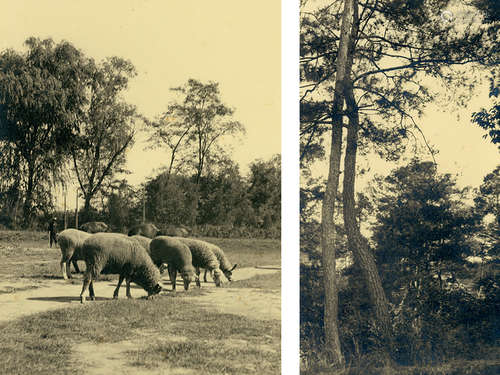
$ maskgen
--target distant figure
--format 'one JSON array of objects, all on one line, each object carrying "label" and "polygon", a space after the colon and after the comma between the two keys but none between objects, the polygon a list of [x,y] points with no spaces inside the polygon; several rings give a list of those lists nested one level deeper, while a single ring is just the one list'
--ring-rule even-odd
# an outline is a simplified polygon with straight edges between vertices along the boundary
[{"label": "distant figure", "polygon": [[157,236],[162,234],[162,233],[154,224],[150,223],[144,223],[136,225],[129,230],[128,235],[129,236],[137,235],[141,235],[152,239],[153,238]]},{"label": "distant figure", "polygon": [[108,232],[108,225],[103,222],[88,222],[80,226],[80,230],[90,233]]},{"label": "distant figure", "polygon": [[48,228],[49,234],[50,248],[51,248],[53,243],[56,244],[57,244],[56,230],[56,218],[54,217],[50,220]]}]

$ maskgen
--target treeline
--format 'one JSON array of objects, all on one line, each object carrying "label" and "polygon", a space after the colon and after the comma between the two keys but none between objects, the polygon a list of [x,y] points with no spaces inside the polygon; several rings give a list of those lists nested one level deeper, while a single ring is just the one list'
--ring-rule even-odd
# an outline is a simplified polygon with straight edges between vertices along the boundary
[{"label": "treeline", "polygon": [[[340,236],[337,249],[339,256],[337,275],[339,287],[339,332],[343,355],[352,367],[369,369],[386,366],[389,362],[404,366],[436,365],[444,362],[482,359],[470,373],[480,373],[489,365],[487,360],[497,357],[499,341],[500,277],[499,267],[500,245],[500,165],[485,177],[479,189],[459,188],[451,175],[438,173],[434,163],[413,160],[410,164],[397,168],[385,177],[377,177],[363,195],[359,194],[358,217],[365,222],[370,222],[371,243],[384,290],[388,298],[391,318],[391,342],[386,342],[375,317],[363,274],[348,248],[343,223],[337,223]],[[319,248],[319,226],[312,209],[323,192],[313,187],[302,189],[301,251],[308,257],[301,265],[301,355],[307,369],[313,374],[327,364],[324,331],[324,312],[323,270]],[[389,360],[385,351],[388,345],[391,349]]]},{"label": "treeline", "polygon": [[[204,83],[190,78],[183,86],[171,88],[177,98],[167,105],[167,110],[151,120],[139,113],[134,105],[127,103],[123,96],[130,80],[137,74],[131,61],[118,57],[110,57],[98,62],[84,54],[70,43],[63,41],[57,44],[51,39],[42,40],[32,37],[25,42],[26,50],[22,52],[9,49],[0,52],[0,205],[0,225],[9,228],[45,228],[47,219],[55,214],[55,191],[67,189],[68,181],[76,182],[83,205],[78,222],[104,220],[117,230],[144,220],[152,221],[160,225],[184,225],[222,234],[245,235],[255,232],[260,235],[277,236],[280,225],[280,164],[278,156],[268,161],[254,161],[249,176],[241,176],[237,167],[230,157],[229,141],[245,133],[244,125],[232,118],[235,110],[221,101],[217,82]],[[149,134],[149,148],[160,148],[168,154],[162,173],[136,189],[117,177],[126,173],[127,153],[134,143],[138,132]]]},{"label": "treeline", "polygon": [[[144,216],[146,221],[153,222],[162,229],[172,226],[188,228],[191,234],[218,237],[249,237],[280,238],[281,190],[280,178],[281,174],[280,157],[276,155],[268,161],[258,160],[251,163],[248,175],[242,176],[237,165],[229,160],[196,182],[196,176],[170,175],[167,183],[167,172],[162,173],[144,183],[142,187],[135,189],[124,180],[118,181],[108,193],[102,204],[96,198],[95,207],[90,214],[90,218],[107,222],[113,230],[123,232],[135,224],[142,222]],[[90,220],[81,213],[79,222]]]}]

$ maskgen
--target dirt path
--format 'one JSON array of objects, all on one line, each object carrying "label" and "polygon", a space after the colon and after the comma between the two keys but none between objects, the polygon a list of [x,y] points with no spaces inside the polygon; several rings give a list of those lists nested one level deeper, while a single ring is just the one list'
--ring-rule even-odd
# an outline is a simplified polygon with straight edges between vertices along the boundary
[{"label": "dirt path", "polygon": [[[79,297],[81,290],[81,276],[76,276],[72,282],[59,279],[35,280],[23,279],[14,282],[8,281],[0,283],[0,322],[8,321],[23,316],[64,307],[76,307],[81,305]],[[271,293],[262,293],[261,291],[243,288],[236,289],[224,288],[215,288],[213,282],[202,283],[203,288],[209,288],[211,292],[206,295],[192,298],[197,302],[206,307],[213,306],[214,309],[261,319],[279,319],[280,302],[279,293],[273,297]],[[278,272],[274,266],[264,268],[243,268],[234,273],[234,280],[244,280],[254,276]],[[95,283],[95,293],[98,301],[111,299],[117,281],[99,281]],[[131,294],[135,298],[148,295],[143,289],[132,284]],[[168,276],[163,275],[162,281],[165,287],[169,290]],[[120,290],[120,298],[125,298],[125,285]],[[242,303],[237,304],[227,296],[239,298]],[[264,310],[258,307],[259,305],[266,306]],[[271,316],[266,317],[266,310]]]},{"label": "dirt path", "polygon": [[[12,320],[27,315],[64,307],[81,307],[79,296],[81,289],[81,276],[77,276],[71,282],[60,279],[37,280],[23,279],[13,282],[8,281],[0,283],[0,322]],[[197,374],[197,371],[183,368],[140,369],[130,366],[127,352],[146,345],[151,342],[154,332],[137,332],[137,338],[116,343],[83,343],[73,346],[73,360],[83,366],[86,374],[95,375],[116,373],[125,374],[147,374],[152,375],[165,374],[176,375]],[[243,315],[249,318],[267,320],[272,319],[279,320],[281,315],[280,306],[280,291],[266,291],[249,288],[215,288],[214,282],[202,283],[202,287],[209,289],[209,293],[201,296],[191,296],[193,301],[202,308],[233,314]],[[262,268],[243,268],[234,273],[234,280],[245,280],[257,275],[263,275],[278,272],[279,267],[264,267]],[[110,299],[117,283],[113,281],[100,281],[95,284],[95,290],[98,301]],[[133,287],[131,292],[134,298],[145,296],[146,292],[141,288]],[[237,346],[246,344],[237,342],[224,342],[225,345]],[[169,291],[170,287],[167,282],[168,276],[164,276],[162,281]],[[125,298],[125,287],[120,288],[120,298]],[[177,339],[183,341],[183,337],[173,338],[169,336],[168,340]],[[269,349],[263,347],[255,349],[264,351]],[[183,292],[181,287],[179,292]]]}]

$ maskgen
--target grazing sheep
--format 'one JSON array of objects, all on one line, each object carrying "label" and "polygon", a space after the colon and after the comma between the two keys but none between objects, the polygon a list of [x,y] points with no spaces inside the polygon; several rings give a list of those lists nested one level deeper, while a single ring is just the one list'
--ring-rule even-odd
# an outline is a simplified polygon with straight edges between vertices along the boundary
[{"label": "grazing sheep", "polygon": [[179,226],[171,225],[167,225],[165,229],[165,235],[175,237],[187,237],[189,233],[187,229],[183,227]]},{"label": "grazing sheep", "polygon": [[91,233],[107,232],[109,228],[108,227],[104,222],[88,222],[82,225],[81,224],[80,229],[86,232]]},{"label": "grazing sheep", "polygon": [[119,280],[116,288],[113,294],[113,298],[118,298],[119,289],[124,279],[126,280],[126,294],[128,298],[132,298],[130,292],[130,282],[136,283],[148,292],[148,297],[157,294],[161,291],[159,270],[153,263],[147,252],[140,244],[137,240],[130,239],[122,234],[112,233],[98,233],[90,236],[83,244],[82,249],[87,267],[80,296],[81,303],[85,302],[84,292],[89,288],[90,299],[94,301],[95,297],[93,286],[93,280],[97,279],[100,273],[104,273],[119,274]]},{"label": "grazing sheep", "polygon": [[129,238],[131,238],[137,241],[145,248],[149,255],[150,253],[150,248],[151,238],[146,237],[141,235],[134,235]]},{"label": "grazing sheep", "polygon": [[207,242],[190,238],[176,237],[172,237],[177,239],[188,246],[191,251],[192,255],[192,263],[195,268],[198,269],[198,273],[195,280],[198,287],[202,286],[201,285],[199,280],[199,268],[203,268],[207,269],[210,273],[217,287],[220,287],[222,283],[221,278],[220,265],[219,261],[211,249],[211,244],[207,243]]},{"label": "grazing sheep", "polygon": [[192,255],[189,247],[178,240],[171,237],[163,236],[158,236],[151,241],[150,248],[151,257],[154,263],[159,266],[167,262],[170,280],[172,284],[172,290],[176,290],[176,280],[177,272],[180,273],[184,283],[184,289],[188,290],[190,282],[191,282],[194,276],[195,272],[192,262]]},{"label": "grazing sheep", "polygon": [[128,233],[128,236],[139,235],[141,235],[152,239],[157,236],[161,235],[161,232],[154,224],[150,223],[143,223],[135,226],[130,229]]},{"label": "grazing sheep", "polygon": [[[224,252],[221,248],[216,245],[209,243],[207,244],[217,258],[220,264],[220,269],[224,274],[228,281],[231,282],[232,280],[232,272],[237,266],[237,264],[232,265]],[[209,271],[205,268],[204,278],[204,282],[207,282],[207,273]],[[199,277],[199,268],[197,271]]]},{"label": "grazing sheep", "polygon": [[84,242],[90,235],[89,233],[70,228],[62,231],[57,236],[62,255],[60,264],[63,277],[65,279],[71,278],[70,261],[73,263],[76,272],[79,273],[80,271],[77,264],[77,260],[84,260],[81,248]]}]

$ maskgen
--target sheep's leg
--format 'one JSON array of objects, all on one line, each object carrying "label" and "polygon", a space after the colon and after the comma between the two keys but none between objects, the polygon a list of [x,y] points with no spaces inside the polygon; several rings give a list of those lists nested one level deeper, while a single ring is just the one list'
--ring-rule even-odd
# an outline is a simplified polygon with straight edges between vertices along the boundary
[{"label": "sheep's leg", "polygon": [[200,273],[198,272],[195,276],[195,282],[197,287],[200,288],[201,286],[200,277]]},{"label": "sheep's leg", "polygon": [[68,279],[68,276],[66,270],[66,260],[63,255],[60,264],[62,275],[64,280]]},{"label": "sheep's leg", "polygon": [[168,267],[168,271],[170,279],[172,286],[172,290],[174,290],[175,292],[176,286],[176,281],[177,271],[173,266],[169,265]]},{"label": "sheep's leg", "polygon": [[118,297],[120,287],[125,277],[122,275],[120,275],[119,278],[117,286],[114,291],[113,295],[113,299],[117,299]]},{"label": "sheep's leg", "polygon": [[90,298],[93,302],[95,299],[95,295],[93,286],[93,282],[91,279],[89,286],[89,292]]},{"label": "sheep's leg", "polygon": [[[92,280],[91,281],[91,277],[90,273],[87,273],[84,278],[82,289],[80,296],[80,300],[82,304],[85,303],[85,298],[84,294],[89,286]],[[93,292],[93,288],[92,286],[92,290]],[[90,294],[90,289],[89,292]]]},{"label": "sheep's leg", "polygon": [[131,299],[132,298],[130,290],[130,287],[131,279],[132,278],[128,277],[126,279],[126,294],[127,298]]},{"label": "sheep's leg", "polygon": [[71,262],[69,258],[66,262],[66,267],[67,277],[70,279],[72,279],[72,277],[70,263]]},{"label": "sheep's leg", "polygon": [[77,260],[72,259],[71,261],[75,269],[76,274],[77,273],[80,273],[79,266],[78,268]]}]

